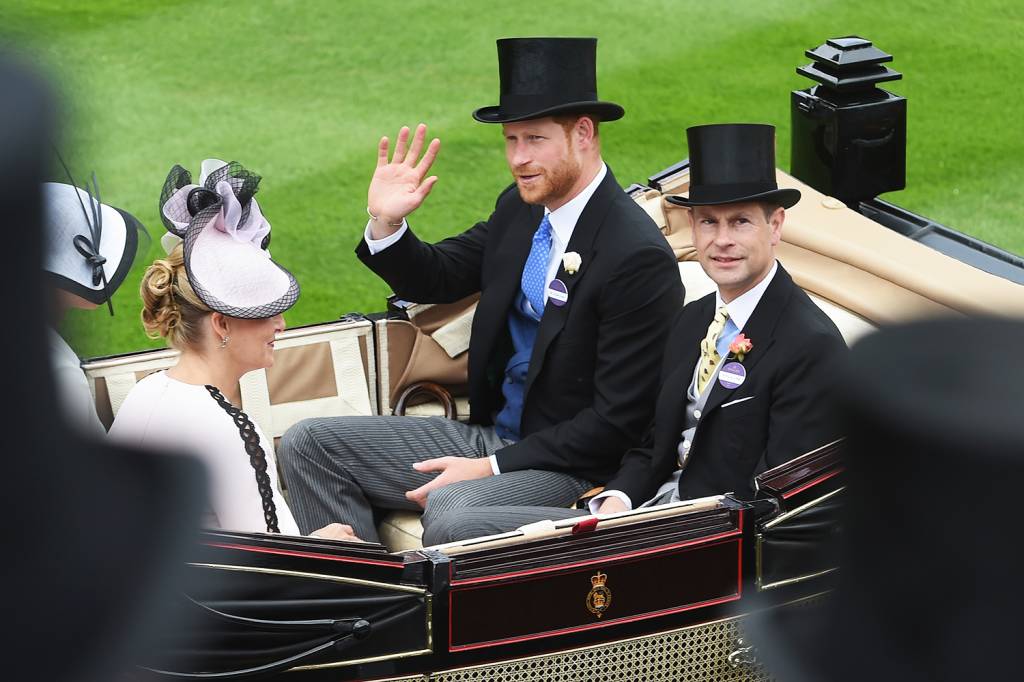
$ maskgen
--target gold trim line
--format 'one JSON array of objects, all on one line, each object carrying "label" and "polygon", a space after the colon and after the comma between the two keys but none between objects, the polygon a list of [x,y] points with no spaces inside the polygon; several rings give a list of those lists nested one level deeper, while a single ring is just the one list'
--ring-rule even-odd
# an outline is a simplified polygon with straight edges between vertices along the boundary
[{"label": "gold trim line", "polygon": [[801,506],[789,511],[765,524],[763,527],[764,530],[768,530],[782,522],[810,508],[819,504],[843,491],[846,487],[844,486],[822,496],[808,502]]},{"label": "gold trim line", "polygon": [[277,569],[189,562],[190,566],[223,570],[299,577],[313,579],[371,587],[425,596],[429,593],[425,589],[410,586],[376,582],[362,579]]},{"label": "gold trim line", "polygon": [[433,650],[428,648],[395,654],[377,656],[359,659],[354,659],[329,663],[298,666],[288,669],[287,672],[313,670],[329,669],[389,660],[419,656],[433,653]]},{"label": "gold trim line", "polygon": [[822,576],[838,570],[838,567],[833,567],[814,573],[790,578],[759,586],[762,591],[767,590],[808,580]]}]

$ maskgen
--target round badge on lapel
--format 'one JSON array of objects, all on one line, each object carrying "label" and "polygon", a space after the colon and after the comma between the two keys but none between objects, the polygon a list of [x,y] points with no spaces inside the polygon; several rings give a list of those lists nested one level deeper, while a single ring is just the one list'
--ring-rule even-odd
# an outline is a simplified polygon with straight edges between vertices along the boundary
[{"label": "round badge on lapel", "polygon": [[568,298],[568,293],[566,285],[559,279],[554,279],[548,286],[547,292],[549,301],[555,305],[560,307],[566,305]]},{"label": "round badge on lapel", "polygon": [[744,383],[746,376],[746,371],[743,365],[738,362],[729,362],[722,366],[718,375],[718,382],[725,388],[730,390],[738,387]]}]

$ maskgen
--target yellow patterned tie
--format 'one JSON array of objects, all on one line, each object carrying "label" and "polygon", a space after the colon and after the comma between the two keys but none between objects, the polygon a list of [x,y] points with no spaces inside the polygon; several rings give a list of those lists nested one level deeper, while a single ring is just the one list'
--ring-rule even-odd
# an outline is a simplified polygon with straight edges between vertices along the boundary
[{"label": "yellow patterned tie", "polygon": [[701,356],[697,379],[698,395],[703,392],[721,359],[716,347],[717,342],[728,318],[728,309],[724,306],[717,310],[716,314],[709,326],[705,337],[701,343]]}]

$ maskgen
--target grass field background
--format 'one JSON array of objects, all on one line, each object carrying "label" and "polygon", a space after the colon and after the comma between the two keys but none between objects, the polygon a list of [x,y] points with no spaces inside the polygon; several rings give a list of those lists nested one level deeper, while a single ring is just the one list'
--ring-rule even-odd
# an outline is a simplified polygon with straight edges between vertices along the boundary
[{"label": "grass field background", "polygon": [[66,333],[83,357],[160,345],[145,338],[139,323],[137,285],[145,265],[159,254],[158,193],[169,167],[177,162],[195,171],[206,156],[238,161],[264,176],[258,200],[274,227],[273,256],[298,276],[303,296],[286,317],[290,326],[330,319],[346,312],[381,310],[389,289],[358,263],[352,251],[365,225],[366,190],[379,137],[424,120],[443,145],[435,170],[441,179],[425,205],[409,220],[419,235],[432,240],[456,233],[488,214],[496,195],[509,181],[499,129],[472,121],[472,109],[498,102],[495,38],[519,35],[591,35],[599,37],[599,94],[626,107],[625,119],[601,127],[605,158],[623,185],[639,180],[687,156],[684,131],[691,124],[735,121],[768,122],[778,126],[778,163],[789,164],[789,91],[811,85],[793,70],[808,61],[803,52],[832,37],[859,33],[892,54],[905,79],[885,86],[909,99],[907,190],[886,196],[896,203],[1016,253],[1024,253],[1024,129],[1024,93],[1014,83],[1024,57],[1024,4],[981,0],[968,3],[741,0],[729,3],[571,0],[541,3],[308,1],[256,0],[240,3],[123,1],[8,2],[0,8],[0,32],[44,66],[66,97],[64,151],[79,179],[96,170],[105,199],[134,213],[149,227],[154,242],[115,298],[115,319],[102,310],[70,315]]}]

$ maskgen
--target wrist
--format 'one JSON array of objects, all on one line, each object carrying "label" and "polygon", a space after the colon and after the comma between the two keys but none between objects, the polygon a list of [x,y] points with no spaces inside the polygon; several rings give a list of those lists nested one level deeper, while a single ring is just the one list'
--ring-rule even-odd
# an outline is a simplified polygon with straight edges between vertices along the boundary
[{"label": "wrist", "polygon": [[371,210],[369,206],[367,206],[366,211],[371,220],[380,227],[399,228],[404,224],[404,216],[395,217],[382,214],[375,215]]}]

